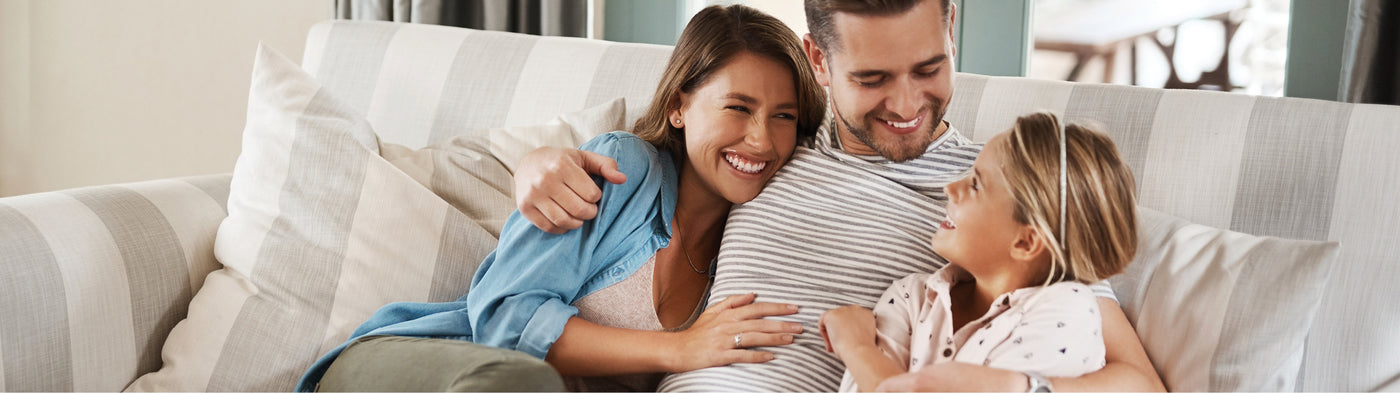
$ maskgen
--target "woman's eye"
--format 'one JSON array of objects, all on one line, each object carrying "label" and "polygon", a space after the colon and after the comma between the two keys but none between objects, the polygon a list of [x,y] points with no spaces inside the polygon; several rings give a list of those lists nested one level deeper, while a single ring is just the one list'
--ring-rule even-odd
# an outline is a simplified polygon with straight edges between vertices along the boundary
[{"label": "woman's eye", "polygon": [[971,188],[975,191],[980,190],[980,185],[978,180],[975,176],[972,180],[972,184]]},{"label": "woman's eye", "polygon": [[735,105],[733,106],[727,106],[725,109],[738,111],[744,113],[749,113],[751,112],[748,107]]},{"label": "woman's eye", "polygon": [[780,113],[774,116],[781,119],[791,120],[795,120],[796,116],[792,114],[786,113]]}]

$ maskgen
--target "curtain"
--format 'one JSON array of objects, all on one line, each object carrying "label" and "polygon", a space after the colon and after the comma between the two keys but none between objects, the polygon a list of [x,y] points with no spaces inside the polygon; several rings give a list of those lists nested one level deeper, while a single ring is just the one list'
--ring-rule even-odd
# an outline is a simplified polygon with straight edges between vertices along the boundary
[{"label": "curtain", "polygon": [[337,19],[375,20],[442,25],[552,36],[588,37],[588,0],[335,0]]},{"label": "curtain", "polygon": [[1400,73],[1400,64],[1396,61],[1400,53],[1400,0],[1352,0],[1348,20],[1342,72],[1342,97],[1348,102],[1400,105],[1400,81],[1395,74]]}]

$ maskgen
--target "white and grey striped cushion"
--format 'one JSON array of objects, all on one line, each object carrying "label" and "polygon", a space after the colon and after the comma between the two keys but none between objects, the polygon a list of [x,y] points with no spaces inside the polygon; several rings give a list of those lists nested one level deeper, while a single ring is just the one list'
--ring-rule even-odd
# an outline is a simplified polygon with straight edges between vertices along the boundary
[{"label": "white and grey striped cushion", "polygon": [[483,135],[471,135],[432,150],[427,161],[442,165],[428,170],[428,184],[441,191],[469,194],[454,199],[482,209],[484,217],[470,217],[381,157],[378,138],[363,117],[283,56],[261,46],[255,64],[242,154],[235,167],[229,195],[229,216],[219,227],[214,252],[225,268],[212,272],[189,306],[189,316],[171,331],[160,356],[166,361],[160,370],[138,378],[128,389],[134,391],[288,391],[316,358],[343,342],[351,331],[382,305],[395,301],[447,301],[464,294],[477,265],[494,247],[498,227],[510,210],[509,172],[486,152]]},{"label": "white and grey striped cushion", "polygon": [[50,192],[0,199],[0,391],[114,391],[122,389],[136,376],[160,368],[160,349],[165,336],[185,314],[189,298],[202,286],[205,275],[218,267],[213,254],[214,231],[226,214],[229,175],[212,175]]},{"label": "white and grey striped cushion", "polygon": [[[1072,122],[1094,119],[1104,124],[1138,177],[1140,204],[1201,224],[1261,236],[1340,242],[1340,252],[1306,342],[1306,353],[1297,389],[1347,391],[1400,390],[1400,337],[1393,328],[1400,325],[1400,310],[1393,305],[1400,292],[1400,170],[1400,156],[1393,152],[1400,143],[1400,107],[1346,104],[1323,101],[1184,90],[1170,90],[959,74],[947,118],[975,140],[983,141],[1008,128],[1017,116],[1034,110],[1049,109]],[[1119,291],[1123,303],[1138,301]]]}]

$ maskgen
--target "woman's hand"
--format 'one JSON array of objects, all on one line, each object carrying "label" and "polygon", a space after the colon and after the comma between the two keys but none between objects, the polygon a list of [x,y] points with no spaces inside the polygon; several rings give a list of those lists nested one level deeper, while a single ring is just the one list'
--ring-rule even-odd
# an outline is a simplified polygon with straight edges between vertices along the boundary
[{"label": "woman's hand", "polygon": [[801,324],[762,319],[770,316],[789,315],[797,313],[799,309],[795,305],[775,303],[754,303],[756,294],[730,296],[705,311],[690,328],[680,332],[673,358],[675,363],[670,367],[670,372],[681,372],[736,363],[760,363],[773,359],[772,353],[750,348],[791,344],[795,335],[803,330]]},{"label": "woman's hand", "polygon": [[829,310],[822,315],[819,321],[820,332],[827,345],[827,351],[835,353],[838,358],[845,361],[845,357],[853,351],[863,347],[876,348],[876,330],[875,317],[872,310],[854,305],[848,305]]}]

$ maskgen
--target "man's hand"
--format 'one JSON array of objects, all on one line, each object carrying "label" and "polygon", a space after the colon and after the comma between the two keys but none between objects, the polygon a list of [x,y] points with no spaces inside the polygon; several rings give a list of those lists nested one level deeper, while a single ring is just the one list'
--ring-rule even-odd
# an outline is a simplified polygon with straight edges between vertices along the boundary
[{"label": "man's hand", "polygon": [[517,208],[526,219],[546,232],[560,234],[580,227],[584,220],[593,219],[597,213],[597,204],[603,193],[588,175],[597,175],[616,185],[626,181],[626,176],[618,170],[616,161],[600,154],[574,149],[545,147],[536,150],[523,157],[514,177]]}]

